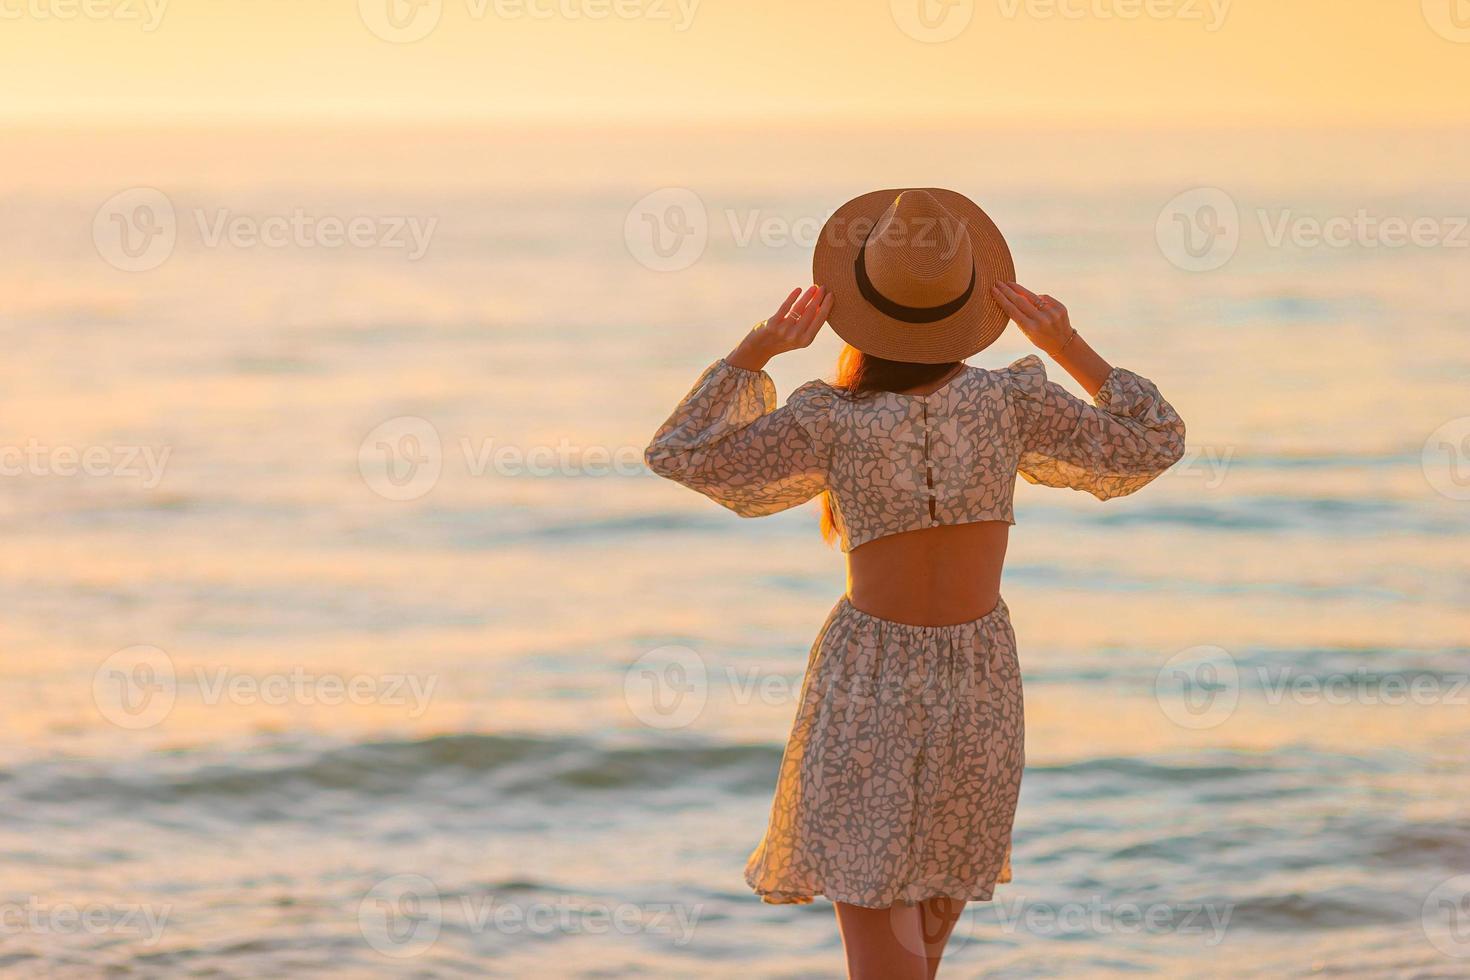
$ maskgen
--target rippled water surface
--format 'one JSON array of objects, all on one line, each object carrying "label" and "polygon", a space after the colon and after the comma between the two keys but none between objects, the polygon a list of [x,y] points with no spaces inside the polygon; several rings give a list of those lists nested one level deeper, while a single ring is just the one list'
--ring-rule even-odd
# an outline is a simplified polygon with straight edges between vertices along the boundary
[{"label": "rippled water surface", "polygon": [[[805,245],[740,238],[752,218],[798,229],[858,191],[913,179],[882,155],[800,156],[781,180],[751,178],[739,148],[543,139],[309,137],[128,137],[88,155],[64,135],[6,137],[28,155],[1,193],[5,358],[1,360],[0,677],[7,751],[0,765],[0,970],[55,976],[833,976],[841,957],[829,906],[763,907],[739,874],[762,829],[808,643],[844,586],[840,557],[819,543],[811,507],[751,523],[640,471],[640,447],[701,369],[808,273]],[[1470,872],[1465,753],[1470,730],[1467,434],[1466,247],[1272,246],[1259,215],[1448,217],[1470,213],[1468,188],[1368,133],[1330,145],[1171,146],[1114,136],[1090,180],[962,153],[923,177],[975,195],[1010,237],[1022,281],[1059,296],[1105,356],[1155,379],[1190,424],[1187,461],[1134,498],[1110,502],[1022,485],[1005,581],[1025,669],[1028,761],[1015,833],[1015,881],[961,921],[947,976],[1463,976],[1470,972],[1470,925],[1452,878]],[[256,221],[293,213],[435,218],[428,252],[207,244],[194,220],[224,211]],[[98,205],[135,185],[163,190],[179,216],[178,245],[157,269],[120,272],[92,240]],[[1240,211],[1240,251],[1216,272],[1181,270],[1155,233],[1165,203],[1196,186],[1222,187]],[[634,202],[664,186],[693,189],[710,222],[709,246],[689,269],[658,273],[639,263]],[[831,370],[835,340],[773,365],[781,391]],[[438,471],[395,484],[379,464],[389,450]],[[100,473],[65,475],[66,447],[104,452]],[[974,362],[996,367],[1026,351],[1014,330]],[[1296,160],[1362,160],[1363,179]]]}]

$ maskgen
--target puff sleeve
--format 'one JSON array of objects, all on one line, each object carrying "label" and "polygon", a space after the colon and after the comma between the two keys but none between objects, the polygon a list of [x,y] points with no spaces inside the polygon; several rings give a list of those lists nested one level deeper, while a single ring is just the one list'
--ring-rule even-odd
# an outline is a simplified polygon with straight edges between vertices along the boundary
[{"label": "puff sleeve", "polygon": [[1019,425],[1021,448],[1018,471],[1029,483],[1087,491],[1102,500],[1130,494],[1145,486],[1182,457],[1185,441],[1185,424],[1151,381],[1124,369],[1114,367],[1090,406],[1047,379],[1042,361],[1033,354],[1014,362],[1006,372],[1008,396]]},{"label": "puff sleeve", "polygon": [[743,517],[765,516],[789,509],[809,500],[827,488],[828,444],[824,436],[832,389],[821,382],[810,382],[795,391],[785,406],[777,407],[774,383],[768,374],[738,368],[721,359],[707,369],[656,433],[644,456],[651,471],[695,490]]}]

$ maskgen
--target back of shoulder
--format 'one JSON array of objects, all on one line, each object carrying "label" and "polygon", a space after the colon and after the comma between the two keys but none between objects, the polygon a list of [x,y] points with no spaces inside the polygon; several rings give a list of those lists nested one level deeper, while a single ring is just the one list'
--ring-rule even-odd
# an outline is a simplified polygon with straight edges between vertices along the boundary
[{"label": "back of shoulder", "polygon": [[1029,354],[1014,361],[1006,368],[993,372],[1001,381],[1006,388],[1009,395],[1029,401],[1039,401],[1044,397],[1045,389],[1048,380],[1044,364],[1037,355]]},{"label": "back of shoulder", "polygon": [[813,380],[803,384],[794,390],[787,401],[787,405],[806,430],[817,439],[829,439],[832,434],[833,415],[842,399],[841,393],[829,383],[819,380]]}]

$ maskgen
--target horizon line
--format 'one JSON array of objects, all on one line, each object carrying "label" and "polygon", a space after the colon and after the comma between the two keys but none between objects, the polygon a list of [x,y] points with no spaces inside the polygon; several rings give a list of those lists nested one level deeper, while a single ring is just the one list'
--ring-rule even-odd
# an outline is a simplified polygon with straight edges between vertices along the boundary
[{"label": "horizon line", "polygon": [[734,115],[721,118],[679,116],[604,116],[594,119],[567,115],[437,116],[430,117],[384,114],[299,113],[285,114],[237,114],[227,120],[213,114],[173,113],[119,115],[0,112],[0,126],[35,130],[114,129],[240,129],[264,127],[335,129],[377,128],[451,130],[502,129],[606,132],[624,130],[720,130],[773,129],[788,133],[794,128],[848,131],[864,128],[946,130],[985,127],[1031,131],[1048,128],[1077,132],[1125,130],[1143,132],[1160,130],[1206,132],[1241,130],[1272,130],[1314,132],[1390,131],[1427,132],[1464,129],[1470,125],[1470,115],[1463,119],[1329,119],[1305,121],[1286,118],[1230,117],[1207,121],[1166,118],[1059,118],[1039,121],[1019,116],[928,116],[888,117],[785,114],[776,121],[765,115]]}]

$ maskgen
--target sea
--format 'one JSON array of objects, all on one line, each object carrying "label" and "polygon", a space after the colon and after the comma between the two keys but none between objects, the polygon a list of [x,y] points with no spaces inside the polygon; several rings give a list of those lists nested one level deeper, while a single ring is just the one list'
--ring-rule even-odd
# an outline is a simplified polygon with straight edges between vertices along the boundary
[{"label": "sea", "polygon": [[[1185,460],[1133,497],[1109,501],[1022,484],[1003,586],[1018,637],[1025,689],[1027,766],[1014,831],[1014,881],[963,913],[941,977],[1470,977],[1470,187],[1464,131],[1214,127],[1068,130],[952,124],[901,132],[788,124],[560,127],[269,124],[222,120],[176,126],[8,128],[0,146],[0,973],[40,977],[840,977],[843,955],[830,904],[765,906],[743,885],[743,861],[761,837],[810,642],[846,584],[842,556],[819,539],[814,505],[748,521],[645,471],[641,449],[701,371],[810,276],[811,245],[824,217],[872,188],[950,186],[982,204],[1008,238],[1022,284],[1057,297],[1102,355],[1153,380],[1188,422]],[[779,392],[832,372],[839,343],[830,331],[770,365]],[[997,368],[1029,352],[1015,327],[971,363]]]}]

